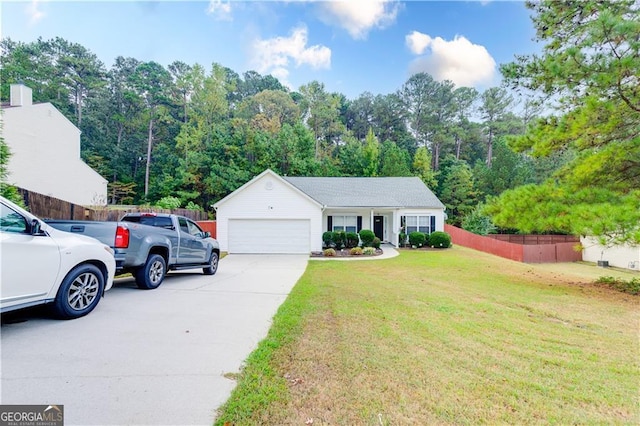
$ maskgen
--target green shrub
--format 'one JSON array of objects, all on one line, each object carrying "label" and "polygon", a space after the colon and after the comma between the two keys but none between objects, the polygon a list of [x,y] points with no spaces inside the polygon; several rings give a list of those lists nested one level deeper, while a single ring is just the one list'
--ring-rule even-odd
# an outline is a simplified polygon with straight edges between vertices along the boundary
[{"label": "green shrub", "polygon": [[376,236],[373,240],[372,245],[373,248],[378,249],[379,249],[381,244],[381,240],[377,237]]},{"label": "green shrub", "polygon": [[334,234],[332,231],[327,231],[322,234],[322,238],[324,246],[324,247],[329,248],[333,244]]},{"label": "green shrub", "polygon": [[339,250],[345,247],[346,241],[346,233],[343,231],[335,231],[333,237],[333,242],[335,246],[335,248]]},{"label": "green shrub", "polygon": [[420,247],[424,245],[426,240],[426,237],[424,233],[416,231],[409,233],[409,241],[411,245],[411,246]]},{"label": "green shrub", "polygon": [[363,253],[363,249],[359,247],[353,247],[352,249],[351,247],[350,254],[353,255],[362,255]]},{"label": "green shrub", "polygon": [[406,244],[407,238],[407,236],[405,232],[400,232],[399,235],[399,246],[402,247]]},{"label": "green shrub", "polygon": [[371,247],[365,247],[363,250],[363,254],[366,255],[374,255],[375,253],[375,248]]},{"label": "green shrub", "polygon": [[359,235],[362,242],[362,246],[365,247],[371,247],[375,236],[374,232],[370,230],[364,229],[360,231]]},{"label": "green shrub", "polygon": [[197,204],[192,201],[189,201],[187,205],[185,207],[187,210],[202,211],[202,208]]},{"label": "green shrub", "polygon": [[332,248],[328,248],[323,251],[323,255],[327,257],[332,257],[336,255],[336,251]]},{"label": "green shrub", "polygon": [[444,232],[437,231],[430,234],[429,239],[429,246],[437,248],[449,248],[451,245],[451,238],[449,234]]},{"label": "green shrub", "polygon": [[604,276],[597,279],[596,283],[600,284],[604,284],[611,288],[616,290],[634,295],[640,295],[640,278],[633,278],[629,281],[625,281],[624,279],[607,276]]},{"label": "green shrub", "polygon": [[347,232],[346,235],[346,248],[353,248],[357,246],[359,242],[359,238],[357,233],[353,232]]},{"label": "green shrub", "polygon": [[485,235],[495,233],[496,229],[495,225],[493,223],[491,218],[483,213],[483,205],[478,205],[475,209],[463,218],[461,225],[464,230],[480,235]]},{"label": "green shrub", "polygon": [[179,198],[171,196],[167,196],[162,198],[156,203],[156,206],[165,209],[175,209],[180,208],[181,204],[181,202]]}]

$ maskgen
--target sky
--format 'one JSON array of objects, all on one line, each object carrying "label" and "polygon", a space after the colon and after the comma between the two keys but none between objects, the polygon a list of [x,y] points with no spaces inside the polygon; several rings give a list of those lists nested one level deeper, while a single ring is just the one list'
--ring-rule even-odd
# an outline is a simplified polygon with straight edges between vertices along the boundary
[{"label": "sky", "polygon": [[0,4],[1,25],[0,34],[15,41],[32,42],[41,37],[46,40],[58,37],[82,45],[96,55],[109,69],[117,56],[132,57],[141,61],[154,61],[166,66],[175,61],[202,65],[208,70],[214,62],[240,73],[251,70],[273,75],[292,90],[316,80],[324,84],[327,91],[343,93],[350,100],[366,91],[375,95],[396,92],[411,75],[425,71],[438,80],[450,79],[458,86],[474,87],[481,91],[501,83],[500,65],[514,60],[515,56],[539,52],[542,48],[534,42],[535,31],[523,2],[490,0],[460,1],[414,1],[402,2],[387,0],[315,1],[306,0],[292,1],[70,1],[44,0],[22,1],[3,0]]}]

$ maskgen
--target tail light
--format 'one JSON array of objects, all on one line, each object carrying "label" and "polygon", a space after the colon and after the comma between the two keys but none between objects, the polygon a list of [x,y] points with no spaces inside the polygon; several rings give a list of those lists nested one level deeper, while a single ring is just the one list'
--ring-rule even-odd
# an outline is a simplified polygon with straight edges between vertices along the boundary
[{"label": "tail light", "polygon": [[129,233],[129,229],[123,226],[118,225],[116,230],[115,243],[115,248],[128,248],[129,244],[130,235]]}]

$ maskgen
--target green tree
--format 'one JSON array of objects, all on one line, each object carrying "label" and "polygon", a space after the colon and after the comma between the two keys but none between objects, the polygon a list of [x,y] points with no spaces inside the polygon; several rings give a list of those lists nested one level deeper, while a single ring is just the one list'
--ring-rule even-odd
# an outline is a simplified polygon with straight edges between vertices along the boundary
[{"label": "green tree", "polygon": [[451,133],[455,112],[455,107],[453,91],[454,85],[449,81],[437,82],[431,75],[424,73],[418,73],[410,77],[403,85],[398,94],[402,101],[406,111],[408,121],[420,144],[431,148],[434,171],[439,168],[440,154],[444,145],[451,140]]},{"label": "green tree", "polygon": [[132,83],[144,101],[148,127],[145,176],[144,183],[144,193],[146,198],[149,192],[149,181],[154,134],[156,124],[164,115],[163,106],[167,104],[172,84],[171,74],[161,65],[153,61],[139,64],[131,77]]},{"label": "green tree", "polygon": [[494,144],[494,157],[491,169],[483,162],[477,162],[473,169],[477,187],[481,196],[496,196],[507,190],[532,182],[534,178],[534,171],[530,160],[523,154],[516,153],[508,147],[502,138],[498,138]]},{"label": "green tree", "polygon": [[513,100],[512,96],[508,94],[504,88],[492,87],[483,92],[481,96],[481,104],[479,111],[484,123],[486,135],[486,162],[487,167],[491,168],[493,159],[493,143],[496,135],[500,130],[509,106],[512,104]]},{"label": "green tree", "polygon": [[[542,55],[520,56],[514,62],[501,68],[508,83],[518,88],[538,91],[557,103],[557,114],[537,120],[524,136],[513,138],[509,141],[515,148],[535,156],[547,156],[558,152],[575,151],[575,158],[562,168],[549,180],[537,187],[527,186],[509,191],[493,202],[491,210],[497,225],[540,231],[557,230],[585,235],[593,235],[640,243],[640,221],[638,215],[640,200],[640,94],[638,83],[640,72],[640,17],[637,1],[625,0],[606,2],[589,0],[564,2],[548,1],[526,3],[532,11],[538,40],[546,43]],[[531,217],[530,209],[533,205],[543,218]]]},{"label": "green tree", "polygon": [[454,101],[454,115],[455,113],[454,124],[452,130],[455,143],[455,153],[456,159],[460,159],[461,152],[464,139],[469,136],[470,124],[469,116],[472,112],[473,104],[477,101],[479,95],[476,89],[467,87],[458,87],[453,91]]},{"label": "green tree", "polygon": [[342,174],[348,176],[364,176],[364,159],[362,142],[350,135],[345,136],[345,143],[339,147],[338,157]]},{"label": "green tree", "polygon": [[363,160],[363,175],[370,177],[377,176],[380,162],[380,145],[372,129],[369,129],[362,152]]},{"label": "green tree", "polygon": [[392,177],[397,176],[412,176],[409,166],[410,162],[410,157],[408,153],[405,149],[401,148],[391,141],[386,141],[382,144],[381,155],[380,176],[388,176]]},{"label": "green tree", "polygon": [[460,226],[464,217],[470,213],[475,207],[477,203],[477,194],[473,174],[468,164],[465,162],[454,159],[452,165],[448,167],[448,171],[442,185],[440,193],[440,198],[447,208],[449,213],[448,222],[456,226]]},{"label": "green tree", "polygon": [[324,84],[313,81],[308,84],[301,87],[300,92],[303,97],[300,103],[301,112],[305,118],[307,126],[311,129],[315,136],[316,140],[315,159],[319,160],[323,157],[331,156],[333,149],[337,144],[340,137],[346,132],[346,128],[340,118],[340,112],[341,100],[339,96],[326,92]]},{"label": "green tree", "polygon": [[428,187],[433,190],[437,187],[438,183],[436,177],[438,173],[431,168],[431,155],[425,146],[418,148],[414,157],[413,164],[414,173],[418,175],[425,184]]}]

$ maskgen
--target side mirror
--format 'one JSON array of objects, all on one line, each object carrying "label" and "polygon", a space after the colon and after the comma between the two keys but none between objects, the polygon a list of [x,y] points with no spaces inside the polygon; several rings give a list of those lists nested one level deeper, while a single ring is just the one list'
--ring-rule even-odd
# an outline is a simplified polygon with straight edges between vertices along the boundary
[{"label": "side mirror", "polygon": [[210,238],[211,236],[210,232],[206,231],[205,231],[201,233],[201,237],[204,239],[205,238]]},{"label": "side mirror", "polygon": [[41,225],[39,221],[37,219],[33,219],[31,222],[30,227],[30,231],[31,235],[39,235],[42,233],[41,229]]}]

